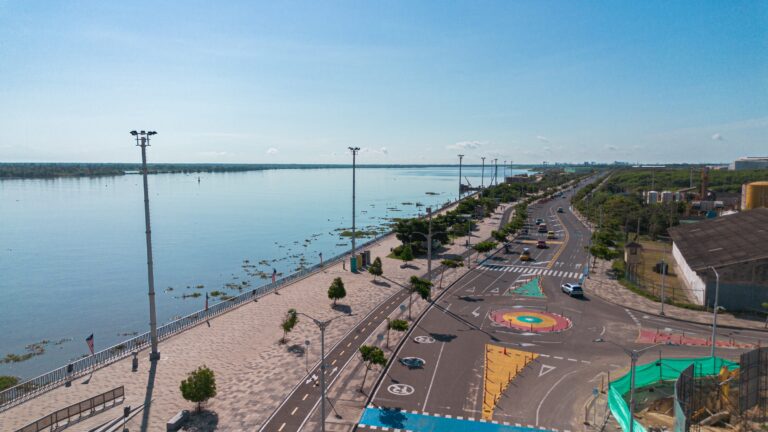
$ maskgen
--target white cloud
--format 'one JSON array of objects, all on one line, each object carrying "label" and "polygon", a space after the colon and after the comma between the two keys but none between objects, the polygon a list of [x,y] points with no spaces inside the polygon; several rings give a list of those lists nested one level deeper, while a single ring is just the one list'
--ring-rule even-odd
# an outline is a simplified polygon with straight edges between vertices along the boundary
[{"label": "white cloud", "polygon": [[540,141],[548,143],[549,142],[551,142],[546,137],[539,135],[535,137],[537,138],[536,139]]},{"label": "white cloud", "polygon": [[480,141],[475,140],[471,141],[462,141],[446,146],[447,149],[454,150],[473,150],[477,149],[486,144],[486,143]]},{"label": "white cloud", "polygon": [[618,147],[614,145],[609,145],[605,146],[605,148],[610,151],[617,151],[618,149]]},{"label": "white cloud", "polygon": [[713,140],[721,141],[725,139],[723,137],[720,133],[716,133],[712,135],[711,138]]},{"label": "white cloud", "polygon": [[266,152],[267,155],[275,155],[279,153],[279,150],[273,147],[270,147]]},{"label": "white cloud", "polygon": [[380,147],[382,148],[378,151],[382,154],[387,155],[388,153],[388,149],[385,147]]}]

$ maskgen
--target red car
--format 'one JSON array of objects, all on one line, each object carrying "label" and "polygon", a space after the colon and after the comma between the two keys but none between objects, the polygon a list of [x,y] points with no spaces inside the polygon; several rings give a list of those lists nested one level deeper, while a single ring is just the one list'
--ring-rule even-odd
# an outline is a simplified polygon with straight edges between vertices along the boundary
[{"label": "red car", "polygon": [[547,248],[547,245],[545,240],[538,240],[537,243],[537,248]]}]

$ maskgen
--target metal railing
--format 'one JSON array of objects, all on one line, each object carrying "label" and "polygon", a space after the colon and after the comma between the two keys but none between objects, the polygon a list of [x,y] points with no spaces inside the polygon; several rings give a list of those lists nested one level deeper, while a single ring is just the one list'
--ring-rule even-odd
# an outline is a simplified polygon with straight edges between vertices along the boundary
[{"label": "metal railing", "polygon": [[102,407],[106,408],[106,405],[111,402],[115,405],[119,399],[124,398],[124,387],[121,386],[114,389],[59,410],[47,415],[28,425],[15,432],[37,432],[47,430],[57,430],[61,423],[71,423],[73,418],[76,417],[75,421],[80,420],[85,413],[88,417],[96,412],[97,408]]},{"label": "metal railing", "polygon": [[[122,359],[149,346],[149,331],[86,357],[80,359],[9,388],[0,392],[0,412],[63,384],[71,381]],[[275,281],[214,304],[207,309],[195,312],[158,327],[157,332],[158,340],[163,340],[251,301],[255,300],[280,288],[303,278],[321,269],[335,264],[349,256],[351,251],[346,251],[331,258]],[[392,234],[390,230],[357,246],[357,250],[363,249]],[[436,211],[442,211],[456,204],[459,200],[447,202]],[[465,199],[475,196],[472,194],[461,198]]]}]

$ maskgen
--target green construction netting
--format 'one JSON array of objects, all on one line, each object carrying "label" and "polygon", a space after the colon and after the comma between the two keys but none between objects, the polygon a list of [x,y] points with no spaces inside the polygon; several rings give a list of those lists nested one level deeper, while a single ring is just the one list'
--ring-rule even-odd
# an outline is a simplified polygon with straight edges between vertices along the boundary
[{"label": "green construction netting", "polygon": [[[715,357],[693,358],[666,358],[635,367],[635,387],[640,388],[663,381],[675,381],[683,370],[692,364],[696,365],[694,369],[695,377],[708,376],[718,374],[722,366],[726,366],[730,371],[739,367],[738,363]],[[629,394],[632,374],[628,373],[621,377],[610,382],[608,397],[608,402],[611,412],[624,431],[628,431],[630,417],[628,404],[624,401],[624,395]],[[634,432],[646,432],[645,428],[634,419]]]}]

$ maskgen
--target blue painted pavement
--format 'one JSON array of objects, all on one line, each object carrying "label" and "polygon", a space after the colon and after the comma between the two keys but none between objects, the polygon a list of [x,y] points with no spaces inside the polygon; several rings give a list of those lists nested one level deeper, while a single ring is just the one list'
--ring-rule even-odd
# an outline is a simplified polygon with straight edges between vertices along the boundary
[{"label": "blue painted pavement", "polygon": [[474,432],[541,432],[546,429],[506,425],[479,421],[440,417],[413,413],[396,409],[378,408],[366,408],[358,425],[394,428],[417,432],[465,432],[470,430]]}]

